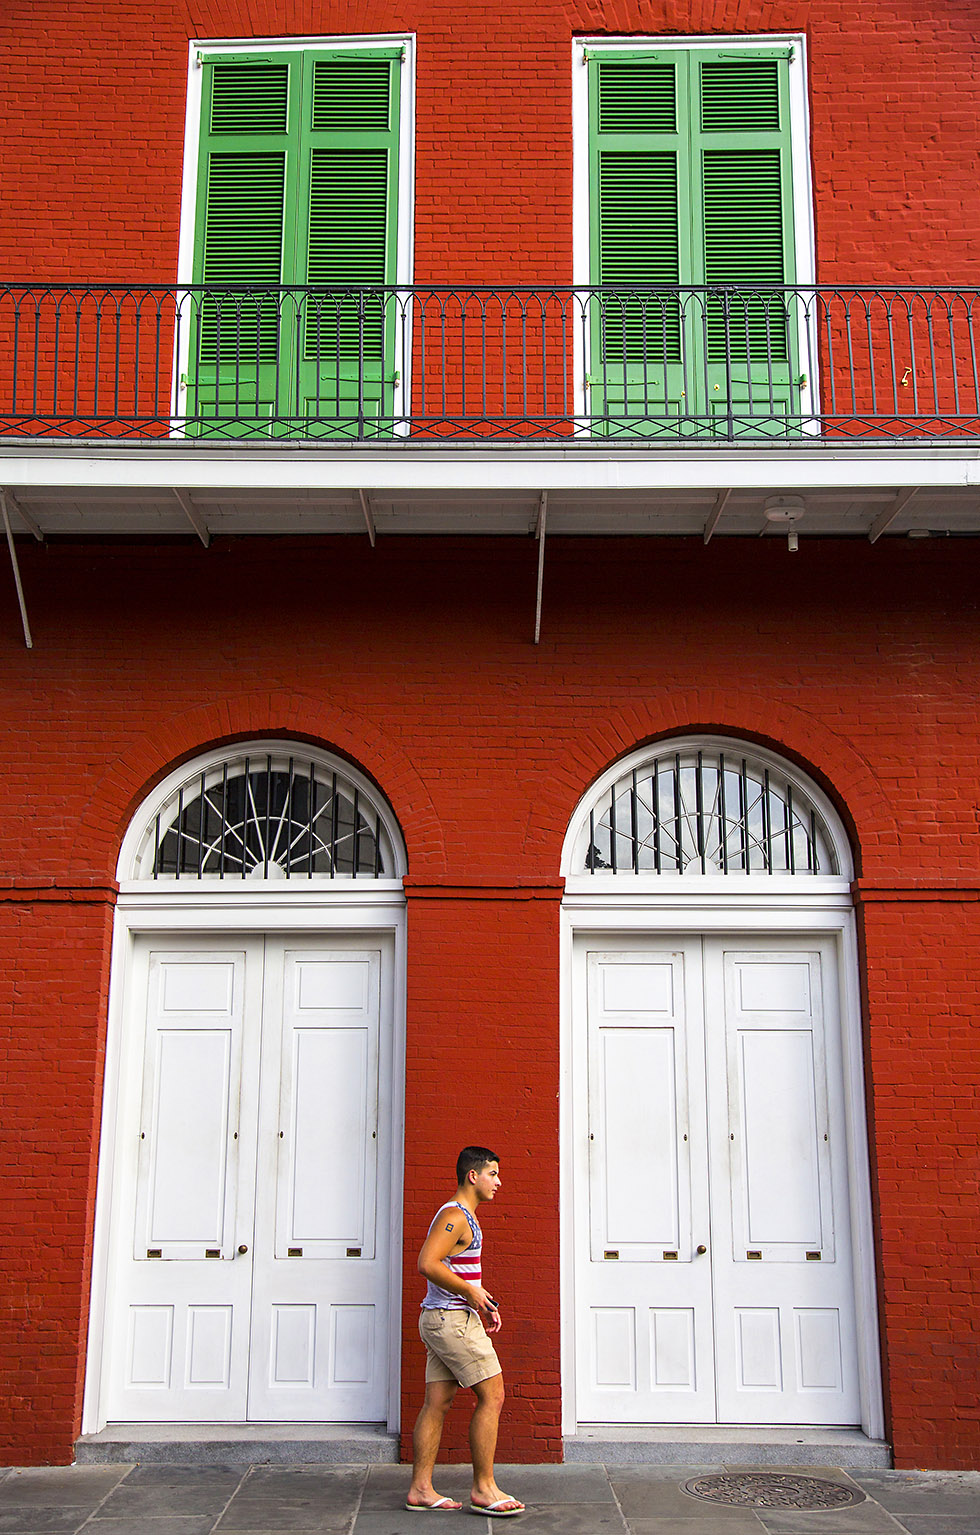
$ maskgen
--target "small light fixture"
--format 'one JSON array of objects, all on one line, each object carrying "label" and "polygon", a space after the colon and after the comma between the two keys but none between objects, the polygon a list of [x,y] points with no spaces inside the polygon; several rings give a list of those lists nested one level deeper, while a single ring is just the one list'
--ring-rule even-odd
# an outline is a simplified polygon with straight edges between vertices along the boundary
[{"label": "small light fixture", "polygon": [[772,496],[765,499],[763,510],[766,522],[771,525],[785,528],[787,532],[787,546],[789,552],[797,552],[799,547],[798,535],[794,525],[803,518],[806,509],[804,499],[798,496]]}]

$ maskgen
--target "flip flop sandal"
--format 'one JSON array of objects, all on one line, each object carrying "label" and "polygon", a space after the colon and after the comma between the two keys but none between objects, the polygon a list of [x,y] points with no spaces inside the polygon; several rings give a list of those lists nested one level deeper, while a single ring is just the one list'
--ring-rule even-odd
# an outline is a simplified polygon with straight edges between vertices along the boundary
[{"label": "flip flop sandal", "polygon": [[[471,1502],[469,1507],[471,1513],[485,1515],[492,1518],[513,1517],[525,1512],[525,1507],[512,1497],[505,1497],[489,1505],[477,1505]],[[516,1507],[509,1508],[502,1506],[511,1503],[517,1503]]]},{"label": "flip flop sandal", "polygon": [[461,1503],[446,1497],[442,1497],[429,1504],[414,1504],[406,1502],[405,1507],[407,1511],[427,1512],[440,1511],[461,1511],[462,1507]]}]

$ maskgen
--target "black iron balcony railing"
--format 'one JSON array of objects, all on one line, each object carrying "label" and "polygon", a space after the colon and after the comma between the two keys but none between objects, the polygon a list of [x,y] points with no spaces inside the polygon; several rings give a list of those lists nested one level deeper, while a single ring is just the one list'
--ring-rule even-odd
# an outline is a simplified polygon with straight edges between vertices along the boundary
[{"label": "black iron balcony railing", "polygon": [[300,287],[13,284],[0,286],[0,435],[312,441],[537,440],[663,443],[893,439],[980,439],[980,289],[886,287]]}]

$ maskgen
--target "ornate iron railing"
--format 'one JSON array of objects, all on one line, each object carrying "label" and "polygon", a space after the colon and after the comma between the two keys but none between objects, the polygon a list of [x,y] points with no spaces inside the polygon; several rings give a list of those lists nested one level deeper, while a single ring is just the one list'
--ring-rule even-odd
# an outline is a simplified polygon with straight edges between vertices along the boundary
[{"label": "ornate iron railing", "polygon": [[547,287],[414,286],[353,289],[50,284],[0,285],[0,435],[256,440],[573,440],[636,443],[805,441],[817,435],[839,439],[980,438],[980,289],[889,287]]}]

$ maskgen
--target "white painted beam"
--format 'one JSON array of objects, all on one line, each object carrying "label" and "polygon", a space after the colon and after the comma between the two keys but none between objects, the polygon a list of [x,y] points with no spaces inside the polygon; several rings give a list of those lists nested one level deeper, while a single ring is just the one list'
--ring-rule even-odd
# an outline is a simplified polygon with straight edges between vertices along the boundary
[{"label": "white painted beam", "polygon": [[642,492],[752,490],[771,494],[872,487],[899,492],[913,483],[924,490],[947,488],[980,489],[980,446],[880,444],[713,447],[709,450],[615,449],[589,444],[569,447],[454,445],[450,448],[417,447],[410,443],[306,449],[287,444],[277,448],[195,444],[104,444],[75,439],[69,443],[0,443],[0,482],[9,488],[221,491],[359,491],[367,480],[374,493],[500,491]]}]

